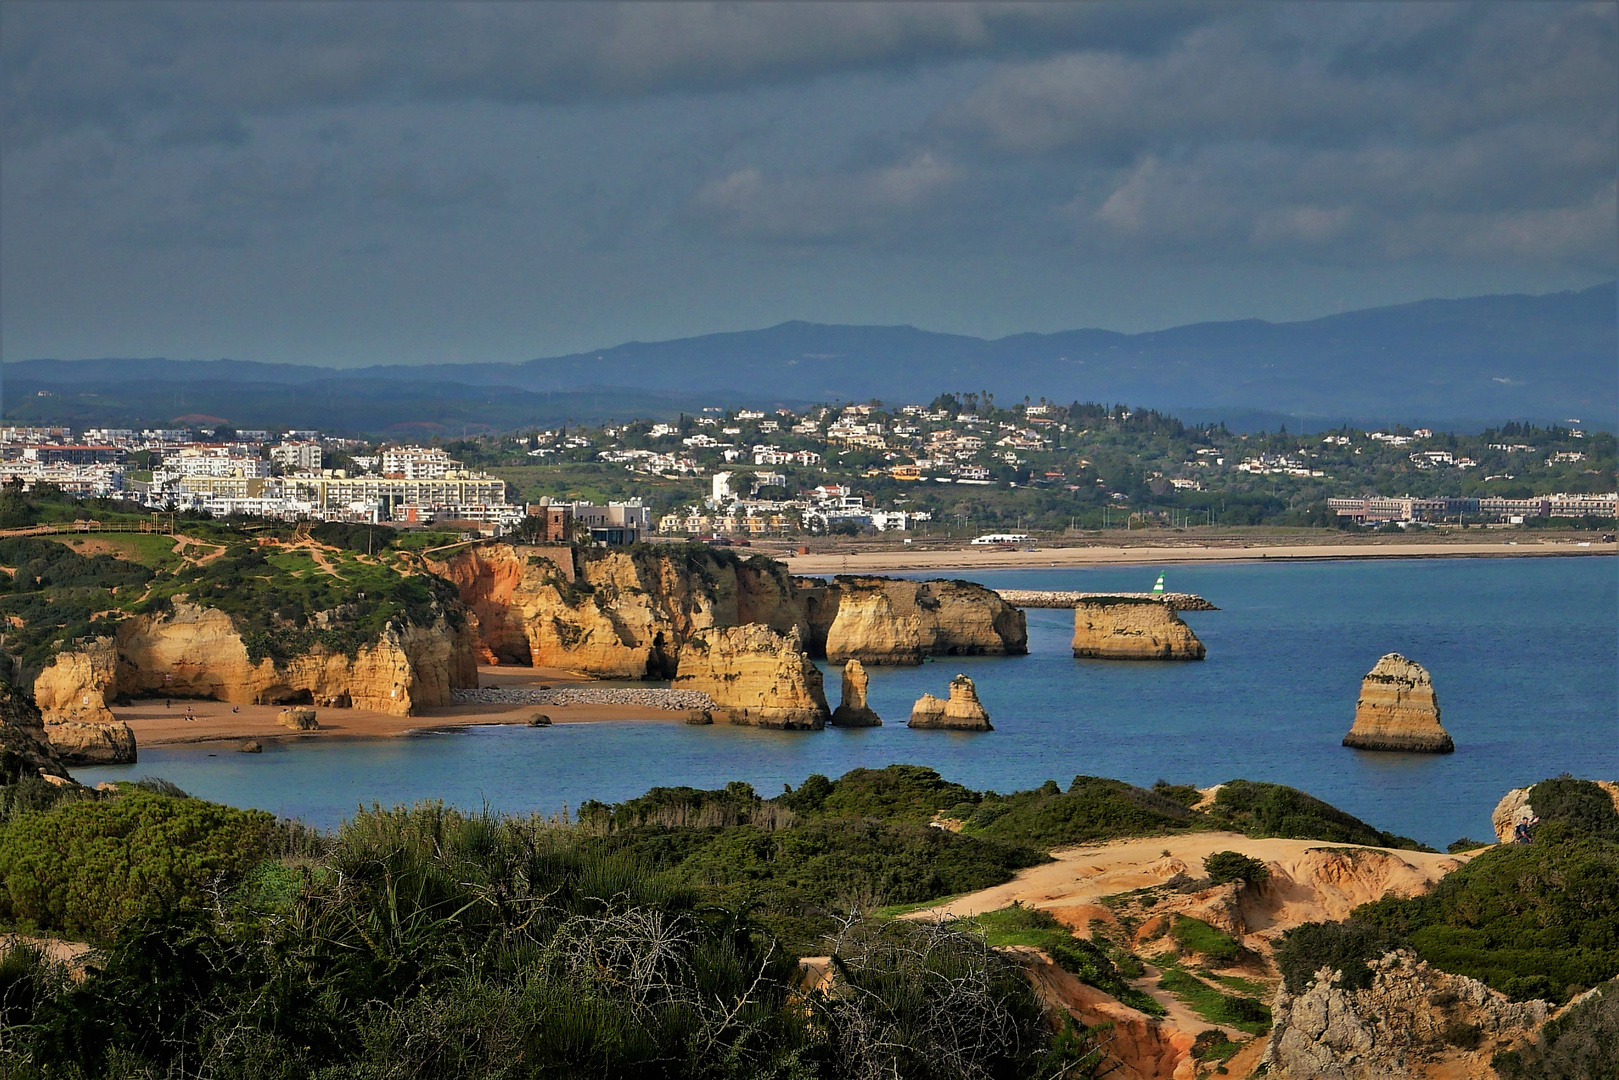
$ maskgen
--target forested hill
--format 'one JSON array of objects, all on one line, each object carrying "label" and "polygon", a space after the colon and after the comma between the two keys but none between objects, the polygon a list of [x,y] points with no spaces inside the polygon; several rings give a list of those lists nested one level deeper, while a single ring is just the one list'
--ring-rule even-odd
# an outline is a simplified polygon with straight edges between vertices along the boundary
[{"label": "forested hill", "polygon": [[1619,421],[1619,339],[1615,284],[1611,282],[1576,292],[1422,301],[1287,324],[1252,320],[1198,324],[1141,334],[1080,330],[987,340],[902,327],[842,326],[790,322],[766,329],[656,342],[633,342],[586,353],[507,364],[384,366],[339,371],[315,366],[227,361],[113,360],[30,360],[5,365],[7,419],[22,396],[46,389],[104,391],[132,380],[196,391],[211,383],[237,387],[323,383],[361,394],[360,384],[512,387],[532,394],[620,387],[730,404],[742,401],[927,400],[944,390],[990,390],[1000,397],[1111,401],[1190,413],[1242,409],[1312,417],[1441,422],[1454,419],[1573,418],[1604,427]]}]

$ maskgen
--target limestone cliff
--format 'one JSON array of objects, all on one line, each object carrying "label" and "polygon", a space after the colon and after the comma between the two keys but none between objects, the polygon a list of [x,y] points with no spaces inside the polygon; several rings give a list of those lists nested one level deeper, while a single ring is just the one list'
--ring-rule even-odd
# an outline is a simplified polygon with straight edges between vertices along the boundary
[{"label": "limestone cliff", "polygon": [[881,726],[882,722],[878,716],[867,704],[866,693],[869,682],[869,677],[860,661],[852,659],[845,662],[842,674],[842,690],[841,703],[832,714],[830,722],[837,727],[858,727]]},{"label": "limestone cliff", "polygon": [[[1519,822],[1533,819],[1537,815],[1529,801],[1530,787],[1510,789],[1498,803],[1492,813],[1492,827],[1499,843],[1513,843],[1515,827]],[[1599,780],[1593,782],[1607,794],[1614,804],[1615,809],[1619,811],[1619,782]]]},{"label": "limestone cliff", "polygon": [[115,638],[101,640],[84,649],[58,655],[35,681],[34,693],[54,715],[67,719],[88,714],[98,700],[102,712],[109,697],[165,696],[210,698],[240,704],[310,703],[330,707],[356,707],[409,716],[423,707],[449,704],[451,689],[477,685],[470,627],[454,628],[441,618],[431,627],[393,625],[353,656],[318,645],[306,653],[279,664],[270,658],[253,659],[227,613],[176,599],[167,611],[126,619],[118,624]]},{"label": "limestone cliff", "polygon": [[893,578],[840,576],[830,582],[805,578],[796,579],[798,599],[808,625],[810,652],[836,662],[855,658],[866,664],[919,664],[924,656],[967,655],[1020,655],[1028,652],[1025,614],[990,589],[965,581],[937,580],[921,582]]},{"label": "limestone cliff", "polygon": [[801,650],[801,641],[795,629],[784,636],[759,623],[740,626],[704,629],[692,634],[681,651],[678,671],[672,682],[673,688],[705,693],[718,704],[713,716],[731,723],[763,727],[818,730],[824,727],[829,715],[820,671]]},{"label": "limestone cliff", "polygon": [[[1474,979],[1440,972],[1406,951],[1394,951],[1375,961],[1372,985],[1364,990],[1334,986],[1336,972],[1325,968],[1296,996],[1281,987],[1272,1006],[1274,1027],[1264,1061],[1278,1080],[1381,1080],[1428,1075],[1490,1077],[1488,1063],[1492,1054],[1530,1036],[1550,1015],[1546,1001],[1513,1002]],[[1456,1042],[1473,1044],[1462,1049]]]},{"label": "limestone cliff", "polygon": [[462,600],[477,616],[479,649],[485,661],[564,668],[599,677],[668,678],[678,670],[682,648],[692,635],[706,629],[758,623],[782,633],[805,630],[788,575],[778,563],[763,557],[746,558],[693,545],[603,549],[493,545],[478,546],[433,567],[457,585]]},{"label": "limestone cliff", "polygon": [[1396,653],[1383,655],[1363,681],[1352,728],[1343,740],[1343,746],[1369,750],[1445,753],[1454,752],[1453,740],[1440,724],[1440,712],[1429,673],[1421,666]]},{"label": "limestone cliff", "polygon": [[978,699],[973,681],[964,674],[958,674],[950,683],[948,700],[941,700],[926,693],[914,704],[908,726],[913,728],[982,731],[993,730],[988,713]]},{"label": "limestone cliff", "polygon": [[62,783],[72,782],[65,764],[46,736],[40,709],[18,689],[8,684],[0,683],[0,782],[9,783],[24,775],[37,775]]},{"label": "limestone cliff", "polygon": [[1074,607],[1075,625],[1072,647],[1074,657],[1128,660],[1204,660],[1206,648],[1189,627],[1170,606],[1156,600],[1114,598],[1078,601]]}]

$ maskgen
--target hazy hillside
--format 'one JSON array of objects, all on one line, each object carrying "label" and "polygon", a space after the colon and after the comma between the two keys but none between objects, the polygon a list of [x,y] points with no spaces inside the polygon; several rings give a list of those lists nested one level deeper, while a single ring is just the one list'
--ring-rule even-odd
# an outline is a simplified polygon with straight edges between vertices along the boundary
[{"label": "hazy hillside", "polygon": [[[989,390],[1006,398],[1116,401],[1202,415],[1240,410],[1276,415],[1384,420],[1578,419],[1610,426],[1619,420],[1619,356],[1615,284],[1608,283],[1577,292],[1426,301],[1280,325],[1257,320],[1198,324],[1134,335],[1095,330],[1017,335],[992,341],[902,327],[834,326],[792,322],[765,329],[651,343],[633,342],[586,353],[507,364],[384,366],[341,371],[301,365],[155,360],[27,361],[5,365],[7,418],[40,418],[90,387],[109,398],[129,398],[131,380],[174,385],[140,396],[139,410],[162,409],[183,390],[196,412],[203,398],[238,423],[252,384],[326,383],[320,399],[341,411],[341,395],[360,394],[363,382],[385,381],[391,423],[425,397],[460,400],[476,424],[480,399],[507,417],[545,404],[523,395],[453,392],[447,386],[521,389],[531,394],[622,386],[669,396],[668,402],[813,401],[844,399],[926,400],[944,390]],[[22,401],[42,388],[61,390],[58,400]]]}]

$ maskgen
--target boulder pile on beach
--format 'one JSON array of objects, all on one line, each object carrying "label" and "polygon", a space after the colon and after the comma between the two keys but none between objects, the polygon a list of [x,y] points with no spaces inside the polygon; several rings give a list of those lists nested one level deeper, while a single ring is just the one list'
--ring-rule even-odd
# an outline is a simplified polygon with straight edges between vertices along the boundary
[{"label": "boulder pile on beach", "polygon": [[559,689],[505,688],[460,689],[451,691],[453,704],[524,705],[541,705],[559,707],[570,705],[621,705],[680,711],[714,709],[717,705],[706,693],[655,687],[641,688],[580,687]]}]

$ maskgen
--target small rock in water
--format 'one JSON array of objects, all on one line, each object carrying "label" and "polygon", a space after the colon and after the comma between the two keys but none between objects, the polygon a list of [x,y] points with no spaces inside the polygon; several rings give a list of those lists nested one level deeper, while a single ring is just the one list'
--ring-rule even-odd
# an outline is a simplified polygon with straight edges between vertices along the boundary
[{"label": "small rock in water", "polygon": [[688,715],[685,722],[690,725],[713,725],[713,720],[712,713],[707,710],[701,710]]},{"label": "small rock in water", "polygon": [[237,748],[239,753],[263,753],[263,747],[261,741],[249,739],[243,742]]},{"label": "small rock in water", "polygon": [[527,726],[532,727],[538,727],[551,726],[553,722],[547,714],[541,713],[535,713],[527,722]]}]

